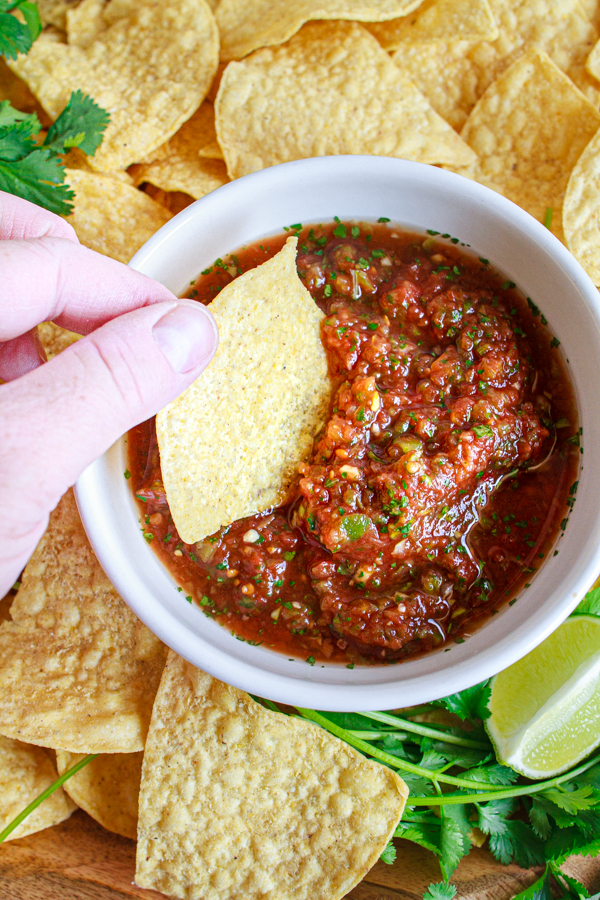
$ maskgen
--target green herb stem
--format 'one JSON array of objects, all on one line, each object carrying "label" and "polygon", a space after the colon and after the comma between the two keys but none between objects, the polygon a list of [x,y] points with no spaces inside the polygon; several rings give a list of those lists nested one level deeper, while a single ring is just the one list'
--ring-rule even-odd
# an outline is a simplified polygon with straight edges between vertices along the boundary
[{"label": "green herb stem", "polygon": [[[549,780],[510,788],[502,787],[493,791],[489,790],[490,785],[486,785],[487,791],[473,794],[444,794],[443,797],[411,798],[411,806],[435,806],[485,802],[489,800],[497,800],[534,795],[558,786],[564,782],[574,780],[578,776],[596,764],[600,762],[600,755],[595,757],[578,767]],[[443,780],[440,776],[435,774],[436,780]],[[471,787],[476,783],[471,782]]]},{"label": "green herb stem", "polygon": [[[490,791],[490,783],[481,783],[455,777],[428,770],[393,756],[361,740],[354,737],[346,730],[336,725],[315,711],[296,707],[303,718],[312,721],[365,754],[371,756],[388,766],[420,776],[435,783],[437,781],[472,790],[478,790]],[[497,790],[499,793],[503,790],[502,786],[498,786]]]},{"label": "green herb stem", "polygon": [[359,739],[370,741],[374,741],[381,740],[384,736],[392,735],[397,738],[402,742],[408,740],[409,735],[395,730],[361,731],[360,730],[348,729],[348,733]]},{"label": "green herb stem", "polygon": [[400,729],[447,743],[473,749],[483,750],[488,752],[492,749],[490,743],[473,740],[468,738],[447,733],[438,729],[412,722],[390,714],[382,712],[361,712],[360,715],[381,723],[396,726]]},{"label": "green herb stem", "polygon": [[36,798],[9,823],[0,833],[0,843],[2,843],[39,805],[61,787],[65,782],[98,756],[98,754],[90,754],[86,756],[65,772]]}]

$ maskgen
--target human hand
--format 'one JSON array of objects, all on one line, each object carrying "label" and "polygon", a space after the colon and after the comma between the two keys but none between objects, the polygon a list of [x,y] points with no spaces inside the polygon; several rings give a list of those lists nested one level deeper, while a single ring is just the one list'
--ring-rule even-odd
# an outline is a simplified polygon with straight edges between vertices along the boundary
[{"label": "human hand", "polygon": [[[218,341],[217,327],[208,309],[192,301],[182,301],[157,282],[80,245],[71,226],[57,216],[12,195],[0,192],[0,378],[7,382],[0,385],[0,598],[11,588],[46,528],[49,513],[85,468],[127,430],[157,412],[193,382],[213,357]],[[85,336],[47,364],[36,331],[38,323],[48,320]]]}]

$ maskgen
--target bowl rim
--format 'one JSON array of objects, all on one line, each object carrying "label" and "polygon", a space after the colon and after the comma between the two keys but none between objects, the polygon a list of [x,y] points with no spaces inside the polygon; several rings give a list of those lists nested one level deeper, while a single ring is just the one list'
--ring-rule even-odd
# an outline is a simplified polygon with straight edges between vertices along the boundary
[{"label": "bowl rim", "polygon": [[[195,634],[191,635],[157,600],[148,604],[148,597],[132,588],[130,578],[136,567],[112,546],[105,522],[99,522],[93,514],[98,495],[100,458],[81,474],[76,486],[76,498],[84,526],[101,565],[117,590],[138,617],[174,651],[214,676],[237,687],[276,701],[318,709],[347,710],[387,709],[426,702],[462,690],[490,677],[523,657],[546,638],[576,606],[600,570],[600,512],[596,522],[596,546],[579,569],[568,595],[549,612],[548,618],[528,634],[518,627],[510,640],[504,635],[494,649],[454,662],[448,658],[443,668],[443,686],[434,689],[432,673],[376,684],[358,684],[349,679],[344,685],[320,682],[315,677],[316,665],[310,679],[279,673],[231,655]],[[420,163],[383,157],[355,156],[337,156],[298,160],[253,173],[221,187],[192,204],[163,226],[135,255],[129,265],[141,272],[192,221],[204,217],[210,223],[212,213],[230,196],[268,188],[272,191],[283,187],[290,179],[317,171],[352,174],[365,165],[381,175],[422,177],[425,169],[433,187],[458,189],[470,200],[507,219],[517,231],[526,232],[541,248],[547,257],[567,275],[594,320],[600,335],[600,297],[594,285],[577,261],[547,228],[511,201],[482,185],[451,172]],[[408,685],[412,703],[404,702]],[[268,654],[282,656],[278,651],[265,650]],[[387,672],[388,666],[372,667]],[[436,674],[441,682],[442,670]]]}]

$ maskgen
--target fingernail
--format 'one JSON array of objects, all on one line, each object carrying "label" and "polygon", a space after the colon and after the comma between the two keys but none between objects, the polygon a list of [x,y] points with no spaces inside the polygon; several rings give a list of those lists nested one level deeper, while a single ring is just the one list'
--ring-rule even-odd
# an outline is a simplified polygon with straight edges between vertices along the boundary
[{"label": "fingernail", "polygon": [[208,363],[216,351],[218,343],[218,330],[213,316],[202,304],[194,302],[182,302],[160,319],[153,327],[153,336],[156,343],[167,358],[174,371],[183,374],[202,367]]}]

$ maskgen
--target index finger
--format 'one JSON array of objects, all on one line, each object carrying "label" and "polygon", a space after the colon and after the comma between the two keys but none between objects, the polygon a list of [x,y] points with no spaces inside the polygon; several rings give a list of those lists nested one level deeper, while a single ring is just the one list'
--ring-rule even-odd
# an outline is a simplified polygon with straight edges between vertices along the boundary
[{"label": "index finger", "polygon": [[176,299],[169,290],[157,282],[120,263],[61,237],[43,237],[29,240],[0,241],[0,341],[6,341],[21,335],[43,321],[52,320],[61,326],[81,334],[87,334],[114,318],[132,310],[166,300]]},{"label": "index finger", "polygon": [[4,191],[0,191],[0,240],[18,240],[48,236],[61,237],[76,243],[80,243],[71,225],[59,216],[35,204]]}]

